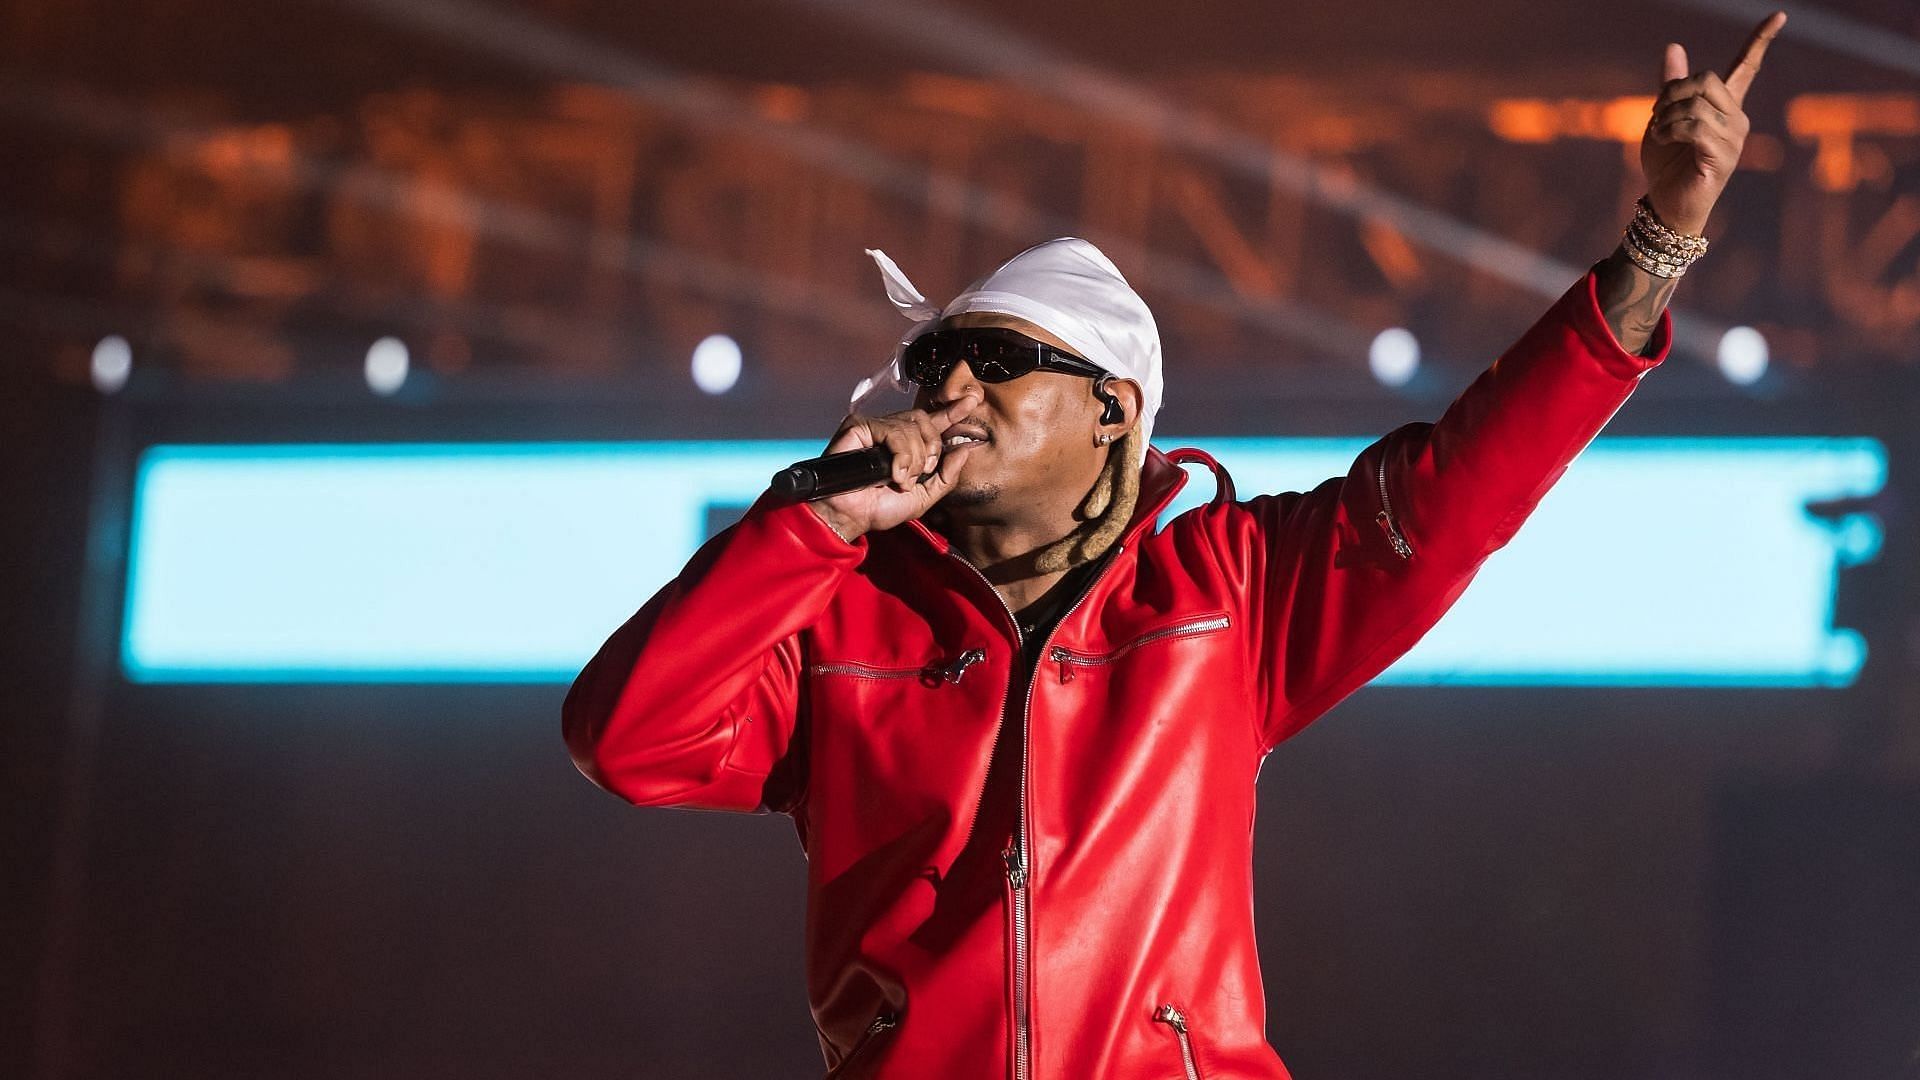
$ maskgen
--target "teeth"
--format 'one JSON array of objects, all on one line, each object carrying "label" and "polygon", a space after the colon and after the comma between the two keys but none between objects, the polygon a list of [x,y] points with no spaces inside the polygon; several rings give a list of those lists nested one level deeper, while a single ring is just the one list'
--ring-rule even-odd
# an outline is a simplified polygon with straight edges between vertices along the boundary
[{"label": "teeth", "polygon": [[944,443],[945,446],[951,447],[969,443],[980,443],[984,440],[964,434],[956,434],[947,437]]}]

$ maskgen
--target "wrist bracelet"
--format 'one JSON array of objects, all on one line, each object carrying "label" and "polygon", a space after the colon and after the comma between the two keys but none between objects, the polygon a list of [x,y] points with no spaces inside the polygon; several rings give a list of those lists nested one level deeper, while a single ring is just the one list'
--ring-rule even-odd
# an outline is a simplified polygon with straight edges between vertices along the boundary
[{"label": "wrist bracelet", "polygon": [[1649,274],[1664,278],[1675,278],[1683,276],[1692,259],[1675,257],[1648,250],[1630,227],[1623,232],[1621,247],[1630,260]]},{"label": "wrist bracelet", "polygon": [[1705,236],[1681,233],[1668,227],[1659,221],[1647,196],[1643,194],[1635,203],[1634,222],[1639,228],[1645,238],[1653,242],[1655,246],[1679,254],[1695,256],[1704,255],[1710,243]]},{"label": "wrist bracelet", "polygon": [[1650,274],[1665,278],[1676,278],[1683,275],[1691,264],[1706,253],[1709,242],[1705,236],[1677,232],[1660,223],[1647,197],[1643,195],[1636,201],[1634,216],[1623,232],[1622,247],[1631,261]]}]

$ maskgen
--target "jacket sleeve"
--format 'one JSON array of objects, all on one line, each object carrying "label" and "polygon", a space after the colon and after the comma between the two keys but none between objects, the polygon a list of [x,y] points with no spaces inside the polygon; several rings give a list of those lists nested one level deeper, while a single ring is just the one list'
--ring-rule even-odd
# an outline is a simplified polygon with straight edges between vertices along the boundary
[{"label": "jacket sleeve", "polygon": [[[1664,361],[1671,345],[1672,317],[1664,311],[1642,356],[1620,347],[1599,308],[1595,271],[1589,270],[1451,403],[1437,422],[1405,424],[1364,449],[1345,476],[1330,479],[1308,492],[1261,495],[1219,508],[1213,524],[1231,575],[1241,579],[1261,689],[1255,736],[1262,754],[1337,704],[1409,650],[1458,598],[1488,556],[1508,542],[1547,491],[1629,397],[1642,375]],[[1595,573],[1597,568],[1568,566],[1568,573]]]},{"label": "jacket sleeve", "polygon": [[800,633],[820,617],[843,579],[866,556],[866,538],[847,543],[806,506],[763,494],[740,521],[706,541],[681,572],[614,633],[576,677],[562,705],[562,732],[575,766],[597,785],[636,805],[753,812],[790,811],[804,785],[803,741],[795,738],[801,667]]}]

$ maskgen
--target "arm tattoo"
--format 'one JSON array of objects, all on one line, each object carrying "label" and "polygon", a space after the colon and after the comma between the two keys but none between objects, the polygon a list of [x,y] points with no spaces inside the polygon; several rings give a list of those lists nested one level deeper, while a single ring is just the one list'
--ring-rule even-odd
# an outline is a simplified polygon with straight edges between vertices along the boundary
[{"label": "arm tattoo", "polygon": [[1617,342],[1626,350],[1642,356],[1679,279],[1662,278],[1648,273],[1630,260],[1621,247],[1617,249],[1598,266],[1596,275],[1597,293],[1602,312]]}]

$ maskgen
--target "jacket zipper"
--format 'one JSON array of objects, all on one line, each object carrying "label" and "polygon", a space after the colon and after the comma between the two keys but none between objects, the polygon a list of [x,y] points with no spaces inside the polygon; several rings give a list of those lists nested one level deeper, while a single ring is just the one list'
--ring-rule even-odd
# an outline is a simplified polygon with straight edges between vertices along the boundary
[{"label": "jacket zipper", "polygon": [[1169,1025],[1177,1036],[1187,1080],[1201,1080],[1200,1074],[1194,1054],[1186,1015],[1172,1003],[1166,1003],[1161,1005],[1154,1015],[1155,1020]]},{"label": "jacket zipper", "polygon": [[[1017,818],[1015,846],[1003,851],[1012,897],[1009,904],[1013,920],[1014,954],[1014,997],[1015,1080],[1027,1080],[1028,1018],[1025,1001],[1026,933],[1025,890],[1027,875],[1025,862],[1019,853],[1019,830],[1024,827],[1026,726],[1022,723],[1022,759],[1020,783],[1020,808]],[[1016,654],[1023,648],[1023,636],[1016,618],[1004,599],[980,570],[957,551],[950,551],[951,556],[979,578],[1000,604],[1012,629]],[[1007,695],[1002,692],[995,741],[1005,722]],[[984,809],[985,790],[984,785],[976,804],[974,823],[976,828]],[[1031,693],[1029,680],[1026,702],[1023,702],[1023,714]]]},{"label": "jacket zipper", "polygon": [[889,1010],[877,1014],[845,1057],[826,1075],[828,1080],[839,1075],[857,1058],[863,1053],[878,1035],[897,1026],[899,1022],[899,1014]]},{"label": "jacket zipper", "polygon": [[985,659],[986,651],[980,647],[963,651],[953,661],[943,664],[936,662],[918,667],[881,667],[852,661],[823,663],[812,665],[808,668],[809,673],[817,675],[836,674],[873,679],[883,679],[925,676],[936,676],[950,683],[958,683],[968,667]]},{"label": "jacket zipper", "polygon": [[[1037,673],[1026,680],[1022,709],[1019,799],[1014,845],[1003,853],[1012,897],[1011,906],[1014,960],[1014,1080],[1030,1080],[1031,1017],[1028,1002],[1030,954],[1029,900],[1031,869],[1026,833],[1028,790],[1027,776],[1032,689]],[[1123,551],[1125,544],[1116,542],[1094,579],[1088,582],[1070,606],[1054,620],[1043,645],[1091,593]],[[998,599],[1013,628],[1017,648],[1023,640],[1017,620],[999,592],[974,565],[954,551],[954,557],[973,572]],[[1004,721],[1005,702],[1003,697],[1002,712]]]},{"label": "jacket zipper", "polygon": [[1048,656],[1059,665],[1059,683],[1070,683],[1075,677],[1074,666],[1097,666],[1110,663],[1141,645],[1165,638],[1209,633],[1225,629],[1230,625],[1230,618],[1225,612],[1188,621],[1145,634],[1109,652],[1101,654],[1087,654],[1057,646],[1050,647]]},{"label": "jacket zipper", "polygon": [[1407,540],[1398,527],[1392,511],[1388,489],[1386,471],[1386,459],[1384,451],[1377,466],[1378,483],[1382,508],[1376,515],[1376,520],[1384,529],[1396,554],[1403,560],[1411,558],[1413,551]]},{"label": "jacket zipper", "polygon": [[[1024,830],[1024,812],[1022,812],[1014,846],[1003,852],[1012,896],[1011,912],[1014,958],[1014,984],[1015,1080],[1027,1080],[1030,1076],[1031,1017],[1028,1005],[1028,976],[1030,961],[1030,930],[1028,920],[1028,868],[1024,844],[1018,834]],[[1021,781],[1022,803],[1025,797],[1024,759]],[[1024,755],[1024,730],[1023,726],[1023,759]]]}]

